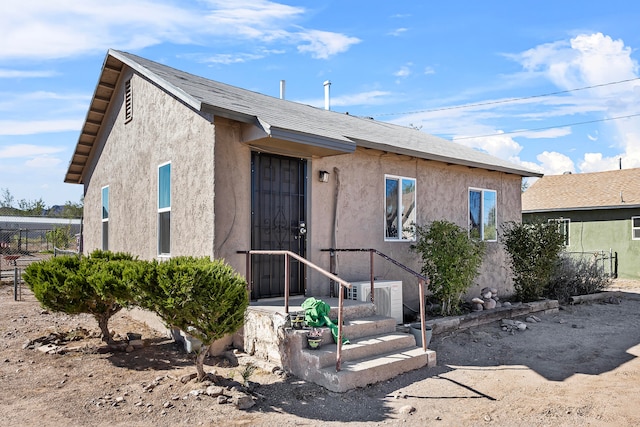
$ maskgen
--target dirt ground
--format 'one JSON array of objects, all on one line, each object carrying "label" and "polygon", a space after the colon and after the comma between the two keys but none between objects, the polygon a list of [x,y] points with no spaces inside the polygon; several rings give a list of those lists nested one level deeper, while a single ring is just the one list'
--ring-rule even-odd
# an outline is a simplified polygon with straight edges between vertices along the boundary
[{"label": "dirt ground", "polygon": [[[528,324],[528,329],[512,333],[501,330],[498,322],[469,330],[434,337],[430,347],[437,351],[437,368],[416,370],[386,382],[342,394],[334,393],[261,365],[249,378],[255,405],[246,411],[199,392],[203,387],[193,381],[183,384],[179,378],[195,371],[191,358],[169,340],[120,314],[109,324],[120,340],[129,332],[142,333],[146,346],[131,352],[105,350],[97,336],[97,323],[88,316],[68,316],[43,310],[30,292],[25,290],[21,301],[14,301],[12,286],[0,285],[0,426],[115,426],[172,426],[185,425],[224,426],[331,426],[347,424],[353,426],[388,425],[423,426],[628,426],[640,424],[640,282],[618,281],[613,285],[621,290],[620,300],[568,306],[557,313],[538,316],[542,322]],[[46,354],[25,345],[51,333],[78,336],[78,340],[65,343],[72,350],[62,354]],[[215,371],[220,378],[242,381],[241,373],[252,359],[239,354],[240,366],[231,366],[226,359],[209,358],[205,363],[207,372]]]}]

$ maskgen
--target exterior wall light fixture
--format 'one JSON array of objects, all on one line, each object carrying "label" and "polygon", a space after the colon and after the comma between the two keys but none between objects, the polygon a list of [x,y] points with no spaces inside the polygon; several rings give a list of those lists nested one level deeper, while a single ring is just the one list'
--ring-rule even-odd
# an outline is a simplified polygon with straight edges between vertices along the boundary
[{"label": "exterior wall light fixture", "polygon": [[329,178],[329,172],[327,171],[326,171],[323,170],[319,171],[319,181],[322,182],[328,182]]}]

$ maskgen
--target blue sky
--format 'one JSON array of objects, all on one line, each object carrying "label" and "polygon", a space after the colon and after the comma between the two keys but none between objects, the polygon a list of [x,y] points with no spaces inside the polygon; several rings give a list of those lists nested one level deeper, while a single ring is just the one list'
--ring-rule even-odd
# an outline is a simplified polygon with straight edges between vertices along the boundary
[{"label": "blue sky", "polygon": [[277,1],[93,0],[25,0],[1,2],[0,20],[0,189],[8,189],[16,201],[42,199],[48,205],[80,201],[83,188],[63,181],[108,48],[126,51],[208,78],[277,97],[281,80],[286,80],[286,99],[324,107],[324,80],[331,80],[331,109],[414,127],[548,174],[589,172],[617,169],[621,158],[623,168],[640,167],[640,86],[638,62],[640,43],[640,3],[625,1],[437,1]]}]

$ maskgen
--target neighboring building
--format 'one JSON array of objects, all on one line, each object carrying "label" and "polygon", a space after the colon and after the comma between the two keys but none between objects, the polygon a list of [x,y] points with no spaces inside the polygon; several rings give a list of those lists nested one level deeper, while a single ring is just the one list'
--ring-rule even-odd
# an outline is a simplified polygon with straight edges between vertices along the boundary
[{"label": "neighboring building", "polygon": [[[109,50],[64,182],[84,185],[84,252],[98,248],[129,252],[146,259],[185,255],[223,258],[244,275],[246,268],[244,251],[251,249],[291,249],[328,271],[330,262],[329,248],[374,248],[417,271],[422,267],[419,256],[409,250],[414,236],[406,227],[439,219],[451,220],[488,242],[487,253],[474,295],[484,286],[498,287],[504,294],[513,292],[504,249],[496,237],[500,222],[521,220],[521,178],[541,175],[481,152],[409,128],[317,108],[256,93],[193,75],[131,54]],[[282,257],[254,256],[252,299],[283,296]],[[292,294],[329,295],[329,280],[294,263],[292,270]],[[337,253],[337,274],[349,281],[369,280],[369,257],[367,253]],[[403,280],[404,303],[417,308],[417,280],[391,264],[377,260],[374,273],[377,278]]]},{"label": "neighboring building", "polygon": [[595,253],[602,251],[606,254],[610,253],[617,257],[618,266],[617,271],[619,277],[640,279],[640,169],[624,169],[604,172],[545,176],[535,182],[522,196],[523,214],[523,221],[527,222],[537,219],[557,221],[565,236],[566,248],[568,252]]}]

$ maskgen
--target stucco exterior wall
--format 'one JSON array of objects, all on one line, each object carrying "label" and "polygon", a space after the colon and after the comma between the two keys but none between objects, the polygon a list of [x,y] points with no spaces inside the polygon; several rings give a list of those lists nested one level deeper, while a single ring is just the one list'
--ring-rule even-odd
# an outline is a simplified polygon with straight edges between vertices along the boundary
[{"label": "stucco exterior wall", "polygon": [[215,226],[216,234],[214,254],[216,258],[222,258],[243,276],[246,272],[246,260],[245,255],[237,254],[237,251],[251,250],[251,150],[247,145],[240,143],[243,126],[236,122],[216,117],[215,121],[216,131],[215,162]]},{"label": "stucco exterior wall", "polygon": [[565,248],[569,252],[584,252],[588,253],[598,251],[617,252],[618,260],[618,277],[630,279],[640,279],[640,240],[632,240],[631,217],[640,216],[640,208],[625,208],[623,209],[605,209],[589,211],[567,211],[534,215],[530,214],[523,214],[523,220],[541,219],[545,220],[563,218],[570,220],[569,231],[569,245]]},{"label": "stucco exterior wall", "polygon": [[[416,178],[417,206],[417,223],[423,225],[431,221],[444,219],[455,223],[466,229],[468,225],[468,192],[470,187],[495,190],[497,194],[498,224],[508,221],[521,221],[521,203],[520,199],[521,177],[502,173],[456,166],[373,150],[358,148],[354,154],[313,159],[310,175],[311,199],[309,241],[309,256],[313,262],[329,268],[329,253],[320,251],[331,247],[344,248],[375,248],[418,272],[422,269],[419,256],[410,250],[411,242],[390,242],[384,240],[384,210],[385,174]],[[488,242],[486,255],[477,284],[468,293],[469,297],[477,296],[483,286],[496,287],[503,296],[514,292],[507,264],[506,253],[499,242]],[[374,276],[381,279],[403,279],[403,293],[405,304],[417,309],[418,294],[417,279],[376,256]],[[348,281],[369,280],[369,253],[338,253],[338,274]],[[308,285],[314,295],[327,295],[329,287],[328,281],[312,272]],[[335,247],[332,242],[334,204],[337,199],[337,213]],[[320,183],[317,177],[320,170],[330,171],[329,183]]]},{"label": "stucco exterior wall", "polygon": [[[157,211],[158,183],[158,165],[171,161],[171,255],[213,256],[214,140],[214,127],[210,120],[185,106],[137,75],[125,71],[119,84],[120,89],[115,95],[97,144],[97,151],[92,162],[89,181],[85,183],[84,253],[102,248],[101,203],[101,189],[109,185],[109,250],[130,252],[144,260],[158,257],[158,215]],[[123,82],[130,78],[133,97],[133,119],[125,125],[123,103]]]}]

